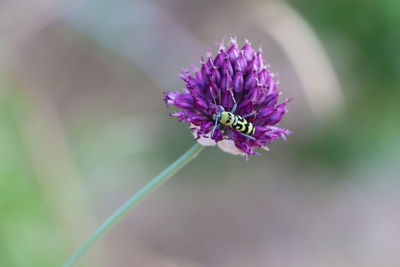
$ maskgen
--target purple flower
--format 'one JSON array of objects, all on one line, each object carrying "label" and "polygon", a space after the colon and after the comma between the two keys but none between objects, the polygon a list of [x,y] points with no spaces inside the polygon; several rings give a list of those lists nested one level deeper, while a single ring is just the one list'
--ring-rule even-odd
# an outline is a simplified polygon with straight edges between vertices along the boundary
[{"label": "purple flower", "polygon": [[[261,49],[256,53],[247,40],[244,46],[239,49],[236,39],[231,38],[231,46],[227,49],[221,44],[217,55],[214,59],[209,50],[207,60],[201,59],[201,70],[193,65],[193,75],[185,68],[180,76],[186,85],[182,92],[174,91],[164,93],[166,106],[174,105],[182,110],[169,114],[183,121],[189,123],[197,141],[203,145],[210,146],[217,144],[223,150],[230,153],[246,155],[246,159],[251,155],[260,155],[253,150],[258,147],[268,149],[267,145],[280,137],[286,141],[286,135],[291,135],[291,131],[276,126],[281,120],[284,114],[288,112],[288,100],[278,104],[278,98],[281,93],[277,91],[278,80],[276,75],[270,71],[270,67],[264,64]],[[217,128],[216,118],[223,111],[230,112],[248,121],[255,129],[254,134],[246,134],[242,131],[235,130],[230,126],[221,123]],[[235,102],[237,103],[235,111]]]}]

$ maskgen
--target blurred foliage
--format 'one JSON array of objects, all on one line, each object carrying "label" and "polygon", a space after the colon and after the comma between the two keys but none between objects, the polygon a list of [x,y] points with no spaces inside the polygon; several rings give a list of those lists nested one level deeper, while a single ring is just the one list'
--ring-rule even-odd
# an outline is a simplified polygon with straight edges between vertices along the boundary
[{"label": "blurred foliage", "polygon": [[400,132],[400,125],[398,121],[400,114],[400,88],[400,39],[399,35],[400,21],[398,14],[400,7],[400,2],[395,0],[373,1],[366,0],[346,1],[329,0],[325,1],[306,0],[290,2],[300,11],[311,24],[323,42],[340,76],[346,97],[348,101],[346,109],[335,122],[329,120],[323,127],[323,133],[316,139],[310,140],[308,144],[299,148],[302,152],[310,155],[309,160],[321,160],[331,164],[350,164],[349,157],[357,156],[362,160],[376,160],[398,147],[397,138]]},{"label": "blurred foliage", "polygon": [[0,87],[0,170],[0,266],[56,266],[64,254],[65,246],[57,229],[46,201],[26,151],[20,131],[18,114],[28,111],[17,91],[2,82]]}]

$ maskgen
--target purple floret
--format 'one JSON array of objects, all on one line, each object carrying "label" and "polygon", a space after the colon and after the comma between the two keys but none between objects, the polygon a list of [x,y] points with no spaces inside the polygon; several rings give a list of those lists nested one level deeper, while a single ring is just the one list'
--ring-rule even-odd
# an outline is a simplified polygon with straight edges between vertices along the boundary
[{"label": "purple floret", "polygon": [[[244,46],[240,50],[235,39],[231,39],[231,46],[226,50],[222,42],[217,56],[213,58],[209,50],[207,60],[201,59],[201,70],[193,65],[193,74],[185,68],[180,76],[185,81],[186,85],[182,92],[170,91],[164,93],[166,106],[174,105],[182,110],[170,114],[171,116],[178,117],[180,122],[184,121],[190,124],[192,129],[195,133],[196,140],[202,139],[218,143],[225,142],[223,151],[230,151],[225,148],[231,144],[237,152],[231,152],[237,154],[241,152],[247,156],[258,154],[252,149],[260,147],[264,148],[278,138],[286,140],[286,136],[293,132],[276,126],[288,111],[288,100],[278,104],[278,98],[280,94],[277,90],[278,81],[276,75],[270,71],[270,67],[264,64],[261,49],[256,53],[247,40]],[[221,129],[216,129],[214,134],[211,138],[211,132],[214,126],[213,115],[217,112],[217,107],[214,103],[213,94],[218,105],[222,105],[225,111],[231,111],[234,103],[231,90],[237,102],[237,108],[234,114],[242,116],[252,113],[257,115],[245,118],[255,126],[254,140],[247,138],[235,130],[231,129],[231,136],[232,140],[228,140],[226,130],[230,127],[222,125]]]}]

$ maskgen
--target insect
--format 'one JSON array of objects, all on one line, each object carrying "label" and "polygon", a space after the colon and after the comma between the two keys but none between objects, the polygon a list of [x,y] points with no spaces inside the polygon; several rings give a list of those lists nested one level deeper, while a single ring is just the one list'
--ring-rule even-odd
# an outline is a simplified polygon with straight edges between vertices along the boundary
[{"label": "insect", "polygon": [[[255,128],[252,123],[247,121],[245,118],[257,115],[254,113],[248,114],[242,117],[234,114],[237,107],[237,103],[233,94],[232,90],[229,90],[231,94],[234,104],[233,108],[232,108],[231,112],[227,112],[221,105],[216,105],[216,100],[213,93],[212,88],[209,88],[214,101],[214,103],[217,107],[217,111],[213,116],[213,120],[215,120],[215,125],[212,132],[211,137],[213,137],[215,130],[221,126],[221,124],[231,127],[227,131],[228,135],[228,139],[231,139],[231,129],[238,131],[242,135],[252,140],[257,140],[252,136],[255,132]],[[220,123],[217,122],[220,121]]]}]

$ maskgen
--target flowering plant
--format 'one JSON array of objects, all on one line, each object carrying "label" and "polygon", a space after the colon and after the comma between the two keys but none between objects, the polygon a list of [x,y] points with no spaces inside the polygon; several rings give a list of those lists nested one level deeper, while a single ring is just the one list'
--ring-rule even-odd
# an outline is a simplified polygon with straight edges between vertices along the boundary
[{"label": "flowering plant", "polygon": [[68,261],[65,266],[72,266],[89,248],[127,213],[158,188],[195,157],[206,146],[218,146],[226,152],[245,155],[247,160],[250,155],[260,155],[252,149],[257,148],[267,149],[267,145],[280,137],[284,139],[291,131],[276,126],[288,110],[288,99],[278,105],[278,98],[280,94],[277,90],[278,81],[276,76],[270,71],[270,67],[263,63],[262,51],[255,52],[248,41],[240,50],[235,39],[231,39],[231,46],[227,49],[221,44],[218,54],[214,59],[209,50],[207,60],[201,59],[201,70],[193,66],[194,76],[186,68],[180,76],[184,81],[186,85],[183,92],[174,91],[164,93],[164,99],[167,106],[174,105],[182,110],[169,114],[189,124],[197,142],[190,149],[142,188],[109,217]]}]

